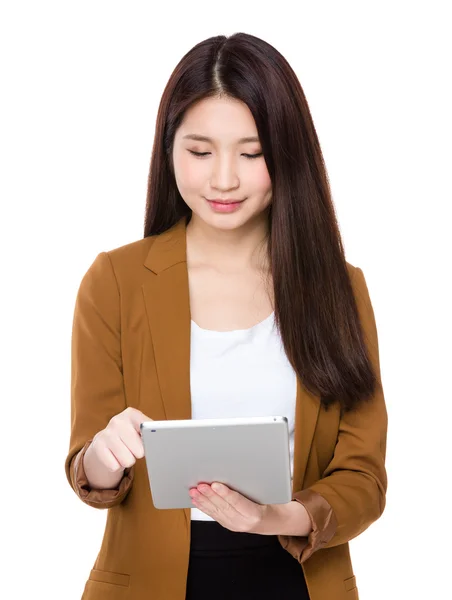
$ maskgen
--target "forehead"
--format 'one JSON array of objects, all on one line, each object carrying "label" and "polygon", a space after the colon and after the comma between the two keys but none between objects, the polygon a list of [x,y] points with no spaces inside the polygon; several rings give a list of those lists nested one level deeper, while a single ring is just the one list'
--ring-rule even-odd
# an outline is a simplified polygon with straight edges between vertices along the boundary
[{"label": "forehead", "polygon": [[196,103],[187,110],[177,133],[181,139],[197,139],[201,141],[209,141],[213,143],[221,141],[239,143],[245,143],[258,140],[257,129],[251,112],[246,104],[238,100],[229,98],[205,98]]}]

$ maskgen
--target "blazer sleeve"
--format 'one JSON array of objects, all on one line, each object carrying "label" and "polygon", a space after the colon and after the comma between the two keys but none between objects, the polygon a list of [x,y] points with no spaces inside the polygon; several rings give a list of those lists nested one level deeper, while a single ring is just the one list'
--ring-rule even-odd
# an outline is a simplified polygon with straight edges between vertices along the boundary
[{"label": "blazer sleeve", "polygon": [[313,529],[309,537],[283,536],[283,545],[300,563],[305,562],[317,549],[333,547],[348,542],[368,528],[370,524],[378,519],[384,511],[387,486],[387,475],[385,467],[387,428],[387,413],[381,379],[377,332],[375,318],[364,275],[360,268],[355,267],[352,283],[360,319],[371,360],[377,376],[377,386],[376,391],[370,402],[363,402],[356,410],[341,414],[338,437],[333,458],[319,481],[305,489],[295,493],[293,499],[303,504],[311,518]]},{"label": "blazer sleeve", "polygon": [[83,466],[83,457],[95,434],[106,427],[111,418],[126,409],[126,401],[123,381],[121,347],[120,302],[119,290],[109,255],[104,252],[98,255],[82,279],[76,298],[72,329],[71,350],[71,420],[69,450],[65,460],[65,470],[68,481],[74,491],[81,500],[88,505],[99,509],[112,507],[122,502],[131,488],[134,476],[134,466],[124,470],[123,477],[116,489],[90,490]]}]

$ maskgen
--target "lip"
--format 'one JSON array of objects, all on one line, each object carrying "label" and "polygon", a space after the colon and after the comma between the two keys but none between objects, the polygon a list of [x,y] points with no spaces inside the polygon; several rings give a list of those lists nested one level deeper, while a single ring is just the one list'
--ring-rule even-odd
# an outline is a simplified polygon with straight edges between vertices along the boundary
[{"label": "lip", "polygon": [[219,201],[211,200],[206,199],[207,202],[211,209],[216,213],[232,213],[236,211],[240,210],[241,206],[244,202],[244,200],[235,201],[229,200],[227,201],[223,200]]},{"label": "lip", "polygon": [[245,200],[235,199],[230,199],[226,200],[222,199],[215,199],[217,198],[212,199],[208,199],[206,198],[209,202],[213,202],[221,204],[233,204],[242,202]]}]

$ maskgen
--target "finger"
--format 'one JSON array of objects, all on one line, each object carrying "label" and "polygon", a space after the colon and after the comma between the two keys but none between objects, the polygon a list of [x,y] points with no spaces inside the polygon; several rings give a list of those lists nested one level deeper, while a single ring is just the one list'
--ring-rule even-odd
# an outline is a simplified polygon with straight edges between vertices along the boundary
[{"label": "finger", "polygon": [[214,493],[228,503],[228,505],[232,507],[241,515],[245,517],[255,513],[255,503],[236,491],[219,482],[214,482],[211,487]]},{"label": "finger", "polygon": [[127,468],[132,466],[137,460],[119,435],[115,431],[106,429],[103,437],[103,441],[106,447],[114,457],[122,468]]},{"label": "finger", "polygon": [[130,451],[134,458],[144,458],[144,445],[140,434],[135,430],[131,428],[127,428],[119,432],[119,437],[128,450]]},{"label": "finger", "polygon": [[197,486],[204,490],[202,492],[197,489],[191,491],[190,495],[197,499],[193,501],[194,506],[212,518],[224,527],[232,531],[247,531],[249,527],[248,520],[241,515],[229,504],[222,498],[212,490],[206,489],[211,486]]},{"label": "finger", "polygon": [[115,419],[112,419],[105,431],[109,433],[109,434],[113,432],[115,436],[121,440],[126,447],[131,453],[134,458],[142,458],[144,455],[144,447],[141,435],[135,428],[134,424],[128,419],[119,418]]},{"label": "finger", "polygon": [[192,503],[194,507],[201,511],[205,514],[211,517],[218,522],[223,525],[225,524],[224,517],[225,513],[221,512],[218,508],[214,506],[207,496],[205,496],[196,490],[192,495]]},{"label": "finger", "polygon": [[214,507],[206,496],[205,498],[200,492],[190,493],[192,503],[193,505],[209,515]]},{"label": "finger", "polygon": [[123,412],[124,416],[127,416],[132,424],[137,433],[140,433],[140,426],[142,422],[149,421],[153,420],[137,409],[131,408]]},{"label": "finger", "polygon": [[214,491],[210,485],[206,484],[200,484],[197,488],[200,493],[201,501],[204,500],[204,505],[207,506],[211,505],[213,509],[218,511],[226,515],[229,514],[235,513],[234,507],[229,503],[227,497],[223,497],[218,494]]},{"label": "finger", "polygon": [[123,470],[122,465],[118,461],[115,456],[105,444],[99,443],[97,446],[96,453],[100,461],[107,469],[113,473]]}]

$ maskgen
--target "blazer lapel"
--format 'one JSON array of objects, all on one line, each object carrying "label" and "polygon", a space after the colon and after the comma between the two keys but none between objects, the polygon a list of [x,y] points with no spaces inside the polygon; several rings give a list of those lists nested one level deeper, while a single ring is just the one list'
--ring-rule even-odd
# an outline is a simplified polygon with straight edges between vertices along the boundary
[{"label": "blazer lapel", "polygon": [[[186,258],[186,220],[184,216],[179,222],[170,229],[157,236],[147,256],[144,264],[151,272],[142,287],[154,350],[157,371],[163,400],[166,419],[191,419],[190,364],[190,342],[191,320],[188,273]],[[320,405],[319,398],[308,391],[297,378],[296,404],[295,411],[294,457],[293,492],[301,490],[303,486],[309,455],[318,418]]]},{"label": "blazer lapel", "polygon": [[157,236],[145,260],[145,266],[152,271],[146,281],[142,286],[154,351],[156,366],[166,418],[170,420],[191,419],[190,366],[190,334],[191,320],[186,252],[185,218],[179,221],[174,227]]},{"label": "blazer lapel", "polygon": [[297,375],[297,387],[295,413],[294,452],[294,459],[292,489],[293,493],[303,489],[305,479],[305,475],[312,443],[318,419],[320,406],[319,398],[308,391],[302,384]]}]

